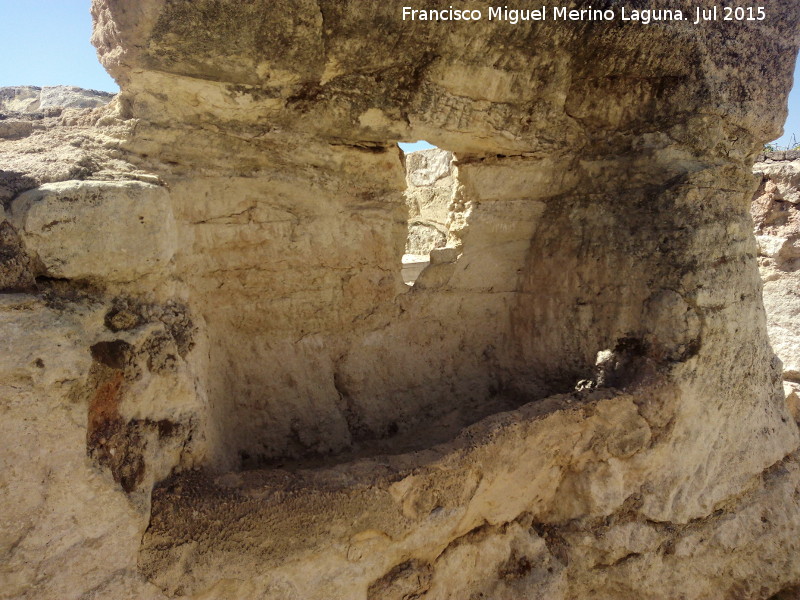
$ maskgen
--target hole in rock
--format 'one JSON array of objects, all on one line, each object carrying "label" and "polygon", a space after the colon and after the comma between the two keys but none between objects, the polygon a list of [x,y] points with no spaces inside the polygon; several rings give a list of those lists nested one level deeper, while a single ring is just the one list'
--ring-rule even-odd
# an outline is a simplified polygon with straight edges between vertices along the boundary
[{"label": "hole in rock", "polygon": [[[608,227],[596,228],[598,205],[595,197],[564,197],[550,182],[552,162],[433,148],[400,154],[392,141],[365,149],[357,145],[322,145],[318,150],[336,158],[313,167],[303,164],[256,178],[209,178],[175,183],[171,192],[175,213],[192,233],[193,246],[179,258],[179,270],[189,286],[207,337],[206,387],[209,409],[210,466],[216,470],[333,465],[364,457],[404,454],[453,440],[462,429],[488,417],[552,395],[575,392],[576,382],[598,388],[598,351],[617,348],[617,340],[634,335],[646,292],[644,267],[625,249],[641,245],[640,240],[618,240],[639,230],[614,228],[629,216],[611,200],[603,208]],[[606,363],[604,381],[628,381],[623,375],[637,360],[622,357]],[[414,283],[412,294],[399,282],[398,261],[405,254],[419,259],[403,261],[403,282]]]},{"label": "hole in rock", "polygon": [[406,183],[405,200],[408,207],[408,232],[402,260],[402,277],[406,285],[413,286],[420,274],[431,262],[430,254],[432,250],[446,247],[448,240],[451,203],[457,182],[452,153],[423,141],[412,144],[398,144],[405,152]]},{"label": "hole in rock", "polygon": [[401,142],[397,144],[403,151],[406,155],[418,151],[423,150],[434,149],[438,147],[424,140],[419,140],[415,142]]}]

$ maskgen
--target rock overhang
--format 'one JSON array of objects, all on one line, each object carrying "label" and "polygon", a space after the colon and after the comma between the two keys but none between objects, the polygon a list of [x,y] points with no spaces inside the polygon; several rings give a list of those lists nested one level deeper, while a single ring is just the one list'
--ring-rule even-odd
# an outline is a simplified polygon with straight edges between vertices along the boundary
[{"label": "rock overhang", "polygon": [[[462,252],[444,275],[402,297],[375,274],[363,292],[383,299],[366,313],[318,312],[319,322],[288,310],[280,332],[245,311],[233,318],[208,292],[207,275],[188,285],[221,348],[215,360],[236,362],[236,376],[211,374],[211,421],[219,420],[219,453],[236,444],[255,466],[258,444],[242,443],[240,431],[261,439],[265,463],[288,465],[304,447],[331,457],[315,477],[409,461],[418,475],[427,452],[443,457],[437,469],[457,478],[470,468],[487,467],[459,446],[415,446],[420,455],[402,454],[399,439],[430,421],[455,418],[441,407],[480,404],[479,396],[514,399],[472,429],[500,420],[499,440],[526,426],[525,411],[539,410],[587,376],[613,397],[587,406],[588,413],[560,433],[569,444],[582,438],[594,415],[637,388],[640,400],[630,406],[648,425],[646,458],[569,458],[567,470],[520,499],[550,493],[543,510],[517,507],[505,491],[524,484],[519,476],[489,486],[492,510],[512,521],[524,512],[541,525],[561,494],[594,498],[608,515],[633,502],[640,517],[677,523],[702,516],[797,444],[797,434],[788,426],[761,443],[762,456],[743,458],[732,441],[722,442],[720,457],[702,458],[702,447],[713,439],[753,438],[766,421],[781,420],[769,371],[748,382],[720,374],[741,356],[723,347],[733,325],[758,348],[749,360],[767,366],[763,318],[746,323],[758,293],[745,207],[753,186],[747,167],[760,145],[778,129],[782,108],[748,73],[748,60],[761,69],[761,76],[787,79],[790,62],[766,58],[795,51],[799,40],[785,35],[751,53],[759,39],[799,18],[788,2],[776,7],[789,21],[727,24],[713,22],[698,28],[677,21],[626,29],[617,23],[460,23],[443,30],[440,23],[402,23],[392,4],[151,2],[134,11],[109,1],[95,3],[98,20],[95,39],[107,68],[120,79],[130,111],[140,119],[139,142],[149,155],[163,155],[157,130],[169,131],[169,149],[181,165],[170,182],[178,220],[191,204],[188,181],[203,163],[213,193],[252,193],[224,182],[237,168],[229,158],[232,149],[270,197],[277,168],[303,188],[324,182],[324,205],[355,214],[367,230],[382,220],[379,211],[399,222],[396,140],[425,138],[455,153],[458,172],[452,207],[462,207],[456,244]],[[167,485],[157,493],[153,538],[143,546],[142,563],[156,582],[181,561],[185,520],[168,521],[186,502]],[[290,383],[272,383],[223,338],[243,318],[251,344],[267,355],[292,354],[297,364],[266,368]],[[192,551],[221,578],[226,564],[209,545],[219,509],[213,502],[196,525],[203,543]],[[349,462],[347,447],[368,448],[376,437],[388,450],[402,423],[394,458]],[[280,206],[303,215],[294,229],[332,215],[290,193]],[[369,485],[352,480],[329,498],[333,510],[359,488],[377,493],[386,486],[366,474]],[[230,412],[230,388],[239,389],[264,409]],[[690,476],[668,457],[677,451],[707,462]],[[298,376],[317,424],[299,425]],[[316,344],[317,356],[280,337],[293,330]],[[758,398],[765,411],[731,412],[741,397]],[[360,297],[349,273],[334,304]],[[628,428],[611,417],[609,438],[624,446]],[[357,260],[364,273],[382,265],[386,253]],[[355,329],[338,343],[329,334],[352,318]],[[230,250],[208,238],[230,265],[244,259]],[[251,279],[240,288],[243,302],[254,285],[268,299],[271,291]],[[317,502],[290,504],[313,521]],[[247,471],[221,480],[257,481],[263,472]],[[228,152],[199,154],[194,150],[202,140]],[[259,336],[274,336],[280,351],[261,347]],[[584,506],[560,519],[591,518]],[[267,394],[241,384],[247,380],[263,381]],[[282,422],[286,434],[259,433]],[[432,356],[429,366],[418,360],[421,347]],[[211,277],[226,286],[226,275],[218,270]],[[351,249],[343,246],[335,254],[345,260]],[[421,561],[426,551],[419,545],[412,554]],[[381,517],[365,505],[358,514]],[[568,414],[556,409],[544,422]],[[531,442],[530,457],[544,446]],[[398,246],[399,234],[383,240]],[[723,464],[737,474],[722,476]]]},{"label": "rock overhang", "polygon": [[[762,110],[759,136],[769,137],[778,131],[784,108],[776,97],[731,69],[731,56],[744,74],[749,59],[772,80],[787,80],[788,60],[761,61],[761,55],[791,53],[796,41],[786,34],[794,20],[789,3],[771,5],[770,14],[782,17],[756,22],[715,22],[693,27],[680,21],[635,27],[614,23],[552,21],[514,25],[484,21],[477,23],[404,23],[395,3],[263,2],[232,5],[209,2],[148,2],[135,9],[111,2],[95,4],[98,25],[94,39],[107,66],[139,106],[140,116],[227,121],[252,121],[337,139],[381,142],[416,137],[430,140],[453,151],[480,151],[513,154],[595,145],[588,132],[661,130],[691,118],[693,112],[724,117],[728,125],[751,129],[750,115]],[[148,92],[168,88],[174,100],[159,99]],[[193,114],[180,95],[194,98],[199,113]],[[681,2],[676,7],[694,15],[695,3]],[[157,85],[159,76],[172,79],[169,84]]]},{"label": "rock overhang", "polygon": [[[143,259],[156,252],[155,269],[121,278],[90,265],[97,288],[75,294],[80,261],[58,266],[25,229],[8,233],[19,268],[79,267],[47,282],[46,301],[4,303],[3,318],[20,338],[19,323],[40,322],[46,339],[64,308],[82,315],[63,360],[90,372],[63,382],[48,371],[49,355],[4,369],[52,405],[87,416],[87,430],[66,421],[77,454],[108,497],[132,501],[138,512],[97,515],[100,528],[117,519],[127,524],[121,570],[149,594],[331,598],[452,597],[478,593],[497,598],[662,595],[762,597],[800,579],[789,555],[796,519],[786,501],[797,489],[797,432],[780,397],[780,374],[767,340],[747,204],[754,186],[748,163],[780,121],[782,96],[766,92],[769,77],[787,89],[800,10],[790,1],[771,5],[784,19],[728,28],[670,23],[631,30],[605,23],[441,28],[441,22],[409,30],[392,19],[400,5],[354,2],[244,3],[95,0],[96,42],[123,90],[115,108],[131,125],[117,147],[151,185],[71,182],[66,190],[107,190],[93,211],[152,206],[158,227]],[[426,138],[456,152],[456,256],[409,293],[398,276],[405,237],[404,170],[395,140]],[[62,193],[50,185],[11,199],[11,214]],[[29,418],[19,402],[10,408],[13,420]],[[124,349],[109,362],[102,348]],[[468,563],[479,576],[460,577]]]}]

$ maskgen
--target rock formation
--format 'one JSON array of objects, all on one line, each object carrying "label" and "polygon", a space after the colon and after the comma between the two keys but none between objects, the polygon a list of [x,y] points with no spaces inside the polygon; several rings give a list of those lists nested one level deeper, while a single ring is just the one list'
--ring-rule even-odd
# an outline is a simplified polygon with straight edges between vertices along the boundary
[{"label": "rock formation", "polygon": [[800,151],[788,152],[773,152],[759,158],[753,171],[762,178],[751,208],[759,251],[759,262],[764,288],[763,296],[767,315],[768,332],[773,348],[783,364],[783,380],[788,403],[795,419],[800,420],[800,311],[800,223]]},{"label": "rock formation", "polygon": [[[146,598],[393,599],[766,598],[800,583],[799,433],[783,398],[781,369],[768,340],[749,205],[757,184],[750,169],[763,143],[778,136],[800,37],[800,8],[794,0],[775,0],[765,21],[619,25],[587,22],[404,24],[398,2],[93,0],[94,44],[122,91],[107,107],[47,114],[0,144],[3,216],[0,232],[2,440],[3,594],[16,598]],[[450,204],[447,247],[436,250],[412,288],[403,284],[400,261],[408,236],[403,157],[396,142],[423,138],[453,153],[458,175]]]},{"label": "rock formation", "polygon": [[430,149],[411,153],[406,156],[406,188],[405,197],[409,210],[409,231],[405,252],[414,255],[428,255],[432,249],[445,247],[448,235],[448,215],[455,186],[457,182],[452,163],[453,159],[452,153],[438,149]]},{"label": "rock formation", "polygon": [[33,114],[50,109],[77,108],[94,108],[106,105],[114,97],[112,93],[94,90],[88,90],[72,86],[47,86],[43,87],[31,86],[0,87],[0,113],[22,113]]},{"label": "rock formation", "polygon": [[[453,164],[453,156],[451,152],[436,148],[411,153],[405,157],[406,183],[405,200],[409,210],[408,229],[408,236],[403,257],[403,268],[402,275],[405,283],[413,285],[422,270],[430,264],[430,251],[446,247],[448,238],[452,200],[457,188],[457,174]],[[442,252],[435,252],[434,255],[442,256]],[[450,253],[458,251],[454,248]]]}]

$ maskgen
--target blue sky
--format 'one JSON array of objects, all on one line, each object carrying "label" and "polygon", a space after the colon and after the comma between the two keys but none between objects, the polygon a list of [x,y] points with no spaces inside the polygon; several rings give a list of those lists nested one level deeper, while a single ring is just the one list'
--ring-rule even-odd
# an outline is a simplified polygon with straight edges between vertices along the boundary
[{"label": "blue sky", "polygon": [[[791,142],[800,143],[800,58],[795,65],[794,79],[795,85],[789,97],[789,115],[784,128],[784,134],[776,143],[783,146],[787,145]],[[791,138],[794,134],[794,139]]]},{"label": "blue sky", "polygon": [[[0,0],[0,39],[3,43],[3,49],[0,55],[0,86],[19,85],[31,85],[42,86],[62,84],[113,92],[119,91],[117,85],[99,64],[95,50],[89,41],[91,33],[90,0]],[[800,83],[798,83],[791,94],[789,102],[789,116],[783,137],[778,140],[779,145],[788,145],[793,133],[800,143]],[[400,144],[408,152],[430,146],[426,142],[414,144]],[[795,68],[795,82],[800,82],[800,66]]]},{"label": "blue sky", "polygon": [[0,0],[0,39],[4,43],[0,56],[0,86],[19,85],[47,86],[52,85],[74,85],[85,88],[114,92],[119,91],[118,86],[99,64],[95,50],[90,41],[91,31],[90,0]]}]

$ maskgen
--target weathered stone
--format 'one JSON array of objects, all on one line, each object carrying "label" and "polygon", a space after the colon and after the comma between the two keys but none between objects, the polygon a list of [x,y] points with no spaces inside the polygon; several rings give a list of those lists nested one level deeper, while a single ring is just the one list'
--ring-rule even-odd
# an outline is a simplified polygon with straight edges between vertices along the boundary
[{"label": "weathered stone", "polygon": [[[135,573],[137,547],[147,523],[150,487],[180,463],[191,465],[187,436],[193,428],[196,409],[184,365],[182,372],[167,378],[144,373],[119,383],[113,375],[105,382],[89,349],[102,338],[97,326],[97,308],[73,302],[67,312],[28,295],[0,295],[0,407],[2,411],[0,459],[3,483],[0,487],[3,526],[0,547],[3,594],[10,598],[78,598],[90,590],[119,586],[126,577],[135,583],[135,597],[159,597]],[[115,455],[118,467],[135,452],[139,463],[138,478],[131,478],[98,456],[98,444],[109,458]],[[112,417],[120,429],[135,430],[139,435],[122,437],[107,427],[101,436],[92,427]],[[168,434],[162,419],[168,419],[174,426]],[[110,373],[120,370],[102,366]]]},{"label": "weathered stone", "polygon": [[27,253],[17,232],[11,224],[3,220],[0,212],[0,292],[19,292],[32,291],[35,287],[35,269],[31,259]]},{"label": "weathered stone", "polygon": [[43,87],[27,86],[0,87],[0,112],[31,113],[53,108],[75,108],[79,109],[94,108],[106,105],[115,95],[111,93],[94,90],[88,90],[73,86],[65,86],[47,86]]},{"label": "weathered stone", "polygon": [[800,203],[800,159],[792,161],[778,161],[766,163],[758,163],[754,170],[755,173],[760,175],[765,179],[766,185],[769,189],[765,191],[771,194],[772,198],[777,201],[785,201],[794,204]]},{"label": "weathered stone", "polygon": [[407,181],[410,187],[431,187],[441,180],[452,176],[452,166],[453,156],[451,152],[438,149],[429,149],[410,153],[406,158]]},{"label": "weathered stone", "polygon": [[11,205],[10,216],[30,252],[35,255],[43,267],[45,275],[56,278],[101,280],[128,282],[147,276],[164,277],[175,250],[176,240],[168,193],[161,187],[139,182],[69,182],[44,184],[19,196]]},{"label": "weathered stone", "polygon": [[28,136],[32,133],[33,129],[32,123],[28,121],[12,120],[4,120],[0,122],[0,138],[11,139],[16,139]]},{"label": "weathered stone", "polygon": [[409,231],[404,253],[421,256],[426,256],[435,248],[445,247],[448,236],[448,219],[451,202],[457,181],[457,174],[454,166],[452,153],[437,148],[409,153],[405,158],[407,188],[405,192],[405,199],[409,209]]},{"label": "weathered stone", "polygon": [[[403,24],[400,3],[147,1],[94,0],[95,44],[123,91],[107,108],[44,117],[29,137],[2,142],[11,213],[27,250],[47,269],[40,298],[16,297],[2,314],[8,366],[1,375],[11,416],[1,439],[36,439],[4,450],[3,522],[20,523],[1,548],[15,595],[23,598],[138,597],[346,599],[389,598],[766,598],[799,583],[798,428],[785,402],[779,364],[768,341],[749,205],[754,189],[751,161],[780,128],[800,34],[800,8],[793,0],[775,0],[765,21],[621,25],[591,22]],[[408,235],[405,171],[397,140],[426,139],[452,152],[457,169],[445,224],[450,259],[426,267],[413,289],[402,284],[400,261]],[[68,260],[62,263],[44,228],[57,219],[80,218],[79,236],[62,236]],[[133,245],[138,197],[159,217]],[[94,522],[87,519],[87,484],[103,502]],[[783,241],[770,260],[795,261]],[[107,228],[91,229],[89,215],[105,215]],[[111,254],[107,265],[86,253],[91,247]],[[79,191],[72,212],[63,201],[67,189]],[[111,252],[136,247],[132,263]],[[423,181],[444,182],[441,164]],[[44,534],[26,538],[26,523]],[[64,191],[43,185],[63,178]],[[119,183],[137,177],[153,185]],[[68,497],[72,479],[80,501]],[[781,222],[768,204],[769,223]]]},{"label": "weathered stone", "polygon": [[438,227],[434,224],[424,223],[414,220],[409,224],[408,235],[405,251],[408,254],[419,256],[424,256],[429,254],[434,248],[441,248],[445,246],[447,241],[447,232],[445,227]]},{"label": "weathered stone", "polygon": [[783,376],[785,380],[800,382],[800,271],[800,214],[796,199],[800,199],[800,161],[784,160],[784,153],[772,153],[763,158],[766,162],[759,162],[754,167],[754,173],[762,179],[751,206],[759,252],[759,261],[763,284],[763,298],[767,313],[769,337],[773,348],[783,363]]},{"label": "weathered stone", "polygon": [[430,251],[430,262],[435,265],[437,264],[454,263],[457,259],[459,253],[456,248],[437,248]]}]

